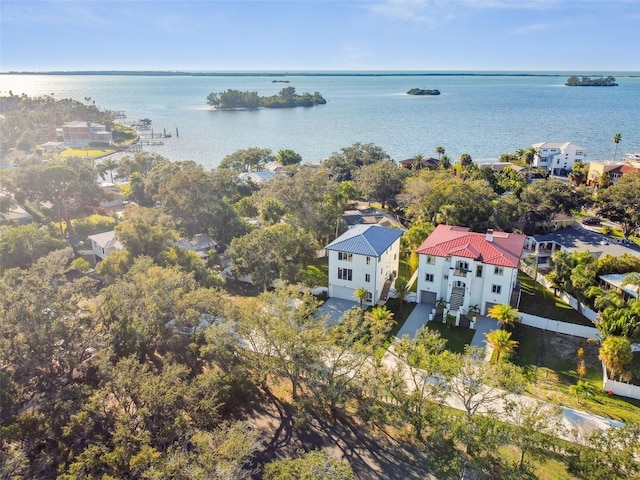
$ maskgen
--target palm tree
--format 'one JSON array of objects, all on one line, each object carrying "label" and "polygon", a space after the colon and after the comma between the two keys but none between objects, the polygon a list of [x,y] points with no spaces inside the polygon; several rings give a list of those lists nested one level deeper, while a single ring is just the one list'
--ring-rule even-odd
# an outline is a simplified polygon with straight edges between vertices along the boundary
[{"label": "palm tree", "polygon": [[613,184],[612,177],[611,179],[611,175],[609,172],[605,172],[599,176],[597,182],[598,180],[598,188],[602,189],[607,188]]},{"label": "palm tree", "polygon": [[423,164],[424,156],[421,154],[417,154],[413,157],[411,167],[414,170],[418,170],[422,168]]},{"label": "palm tree", "polygon": [[391,323],[394,323],[393,314],[386,306],[383,305],[375,307],[368,312],[365,313],[365,317],[375,326],[377,331],[383,331],[387,330]]},{"label": "palm tree", "polygon": [[635,301],[640,301],[640,272],[633,272],[627,274],[622,281],[621,286],[629,285],[635,287],[636,297]]},{"label": "palm tree", "polygon": [[460,157],[459,160],[459,164],[464,168],[470,166],[473,162],[471,155],[467,153],[463,153]]},{"label": "palm tree", "polygon": [[518,310],[514,308],[507,304],[498,304],[490,308],[487,314],[488,317],[495,318],[501,324],[502,328],[508,330],[512,330],[514,325],[519,321],[519,314]]},{"label": "palm tree", "polygon": [[599,353],[599,358],[614,378],[617,374],[620,378],[624,372],[626,366],[630,364],[633,358],[633,354],[630,341],[627,338],[618,336],[607,336],[602,342]]},{"label": "palm tree", "polygon": [[369,292],[368,291],[365,287],[359,287],[354,290],[353,296],[359,301],[360,307],[362,310],[364,301],[367,297]]},{"label": "palm tree", "polygon": [[517,341],[511,339],[511,332],[504,330],[494,330],[485,334],[486,340],[491,346],[496,353],[496,363],[499,363],[501,356],[513,352],[518,345]]},{"label": "palm tree", "polygon": [[447,170],[451,168],[451,163],[450,159],[447,155],[443,154],[441,158],[439,160],[439,168],[445,170]]},{"label": "palm tree", "polygon": [[614,133],[613,141],[615,144],[615,148],[613,160],[615,161],[615,159],[617,152],[618,144],[620,143],[621,139],[621,135],[620,133],[616,133],[615,135]]},{"label": "palm tree", "polygon": [[113,171],[117,168],[118,162],[111,158],[107,158],[96,166],[98,172],[103,179],[106,173],[109,172],[110,176],[111,183],[114,183],[113,175]]},{"label": "palm tree", "polygon": [[398,278],[395,283],[395,295],[397,299],[398,297],[399,303],[399,312],[402,317],[403,303],[409,292],[409,286],[407,281],[403,279]]},{"label": "palm tree", "polygon": [[446,154],[445,153],[445,151],[444,147],[440,146],[438,146],[435,148],[435,152],[438,156],[438,160],[440,160],[442,155]]}]

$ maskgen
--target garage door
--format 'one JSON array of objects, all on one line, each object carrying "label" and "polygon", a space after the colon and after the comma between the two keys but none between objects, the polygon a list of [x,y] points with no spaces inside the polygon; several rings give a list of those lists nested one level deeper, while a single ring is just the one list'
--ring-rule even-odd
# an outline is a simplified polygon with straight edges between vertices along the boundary
[{"label": "garage door", "polygon": [[486,302],[485,305],[485,309],[483,313],[481,314],[486,315],[488,311],[488,310],[497,304],[489,302]]},{"label": "garage door", "polygon": [[333,286],[330,296],[343,299],[355,301],[354,290],[351,288],[339,286]]},{"label": "garage door", "polygon": [[421,290],[421,295],[420,299],[421,303],[425,303],[436,304],[436,292],[422,291]]}]

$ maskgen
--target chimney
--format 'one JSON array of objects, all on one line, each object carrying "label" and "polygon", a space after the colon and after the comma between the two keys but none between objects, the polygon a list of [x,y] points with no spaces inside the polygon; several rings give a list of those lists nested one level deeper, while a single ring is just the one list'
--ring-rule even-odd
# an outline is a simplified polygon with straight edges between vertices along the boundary
[{"label": "chimney", "polygon": [[486,233],[486,241],[491,242],[493,241],[493,231],[492,229],[488,229]]}]

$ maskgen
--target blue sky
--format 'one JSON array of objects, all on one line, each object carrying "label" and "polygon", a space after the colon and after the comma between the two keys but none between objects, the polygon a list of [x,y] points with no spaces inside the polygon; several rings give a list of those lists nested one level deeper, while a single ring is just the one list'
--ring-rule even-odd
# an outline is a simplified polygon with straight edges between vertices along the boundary
[{"label": "blue sky", "polygon": [[99,70],[501,70],[640,71],[640,0],[315,0],[263,1],[235,0],[148,1],[98,0],[66,1],[0,0],[0,71]]}]

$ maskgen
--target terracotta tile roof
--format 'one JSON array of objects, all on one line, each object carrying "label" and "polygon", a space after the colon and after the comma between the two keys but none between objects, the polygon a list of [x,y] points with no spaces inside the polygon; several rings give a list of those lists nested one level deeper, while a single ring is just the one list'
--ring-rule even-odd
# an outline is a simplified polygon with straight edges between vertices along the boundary
[{"label": "terracotta tile roof", "polygon": [[471,258],[487,264],[517,268],[526,237],[525,235],[513,234],[502,232],[493,232],[491,241],[487,240],[487,234],[470,232],[468,228],[444,225],[439,225],[417,250],[417,253],[442,257],[453,256]]}]

